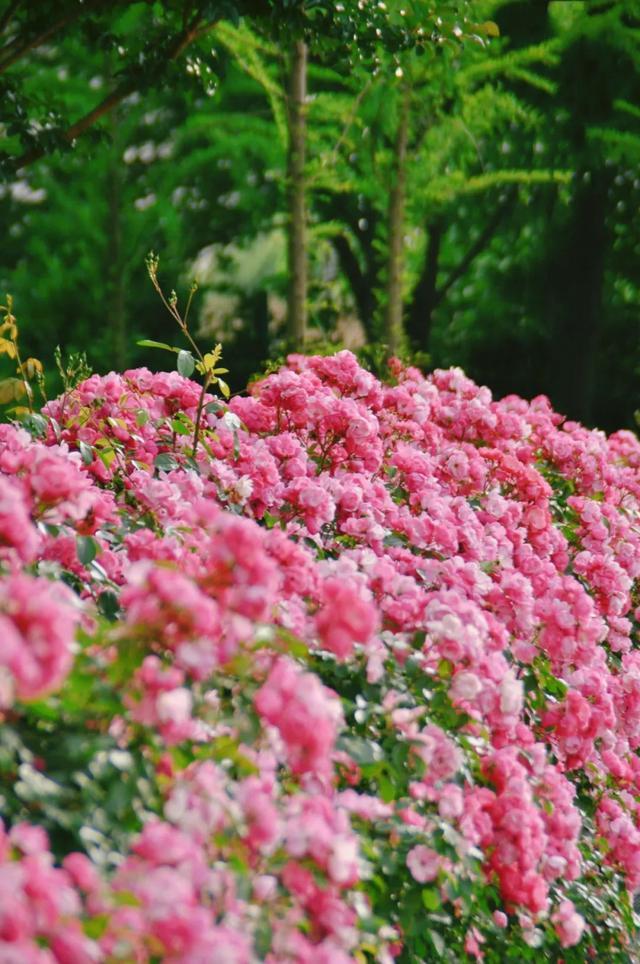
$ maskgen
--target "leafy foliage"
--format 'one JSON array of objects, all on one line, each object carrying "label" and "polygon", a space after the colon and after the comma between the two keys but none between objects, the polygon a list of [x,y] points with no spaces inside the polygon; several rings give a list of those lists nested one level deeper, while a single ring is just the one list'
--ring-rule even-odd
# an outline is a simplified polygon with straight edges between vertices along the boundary
[{"label": "leafy foliage", "polygon": [[[638,921],[630,895],[638,887],[637,766],[637,492],[638,440],[623,431],[610,438],[561,421],[545,402],[500,401],[453,369],[427,378],[395,364],[393,385],[382,385],[345,351],[331,357],[296,358],[227,404],[177,372],[90,375],[27,421],[34,438],[8,424],[0,428],[0,489],[11,510],[0,521],[0,624],[6,645],[0,654],[0,814],[0,878],[14,925],[2,942],[27,960],[44,950],[55,962],[68,959],[69,947],[97,961],[179,959],[224,952],[238,962],[310,959],[430,961],[555,959],[635,961]],[[187,316],[172,293],[166,304],[187,337]],[[184,366],[187,350],[160,344]],[[162,297],[155,257],[148,270]],[[206,379],[211,368],[193,347]]]},{"label": "leafy foliage", "polygon": [[[411,88],[402,285],[407,352],[436,364],[458,363],[502,392],[548,393],[563,411],[610,426],[632,422],[637,362],[637,235],[630,213],[637,205],[637,72],[634,10],[625,2],[525,4],[491,0],[373,4],[265,3],[70,3],[61,15],[49,3],[6,5],[1,20],[0,70],[5,184],[0,190],[0,213],[9,233],[0,262],[0,286],[13,292],[20,306],[26,353],[40,359],[57,343],[73,353],[87,351],[96,370],[152,362],[152,353],[131,347],[144,336],[167,342],[169,326],[141,279],[146,250],[161,250],[168,275],[187,283],[196,273],[203,292],[192,325],[211,340],[222,340],[239,389],[269,357],[280,356],[285,347],[288,104],[286,87],[287,57],[293,38],[303,36],[309,45],[307,116],[308,302],[312,339],[353,346],[390,341],[384,328],[389,248],[388,204],[399,108],[405,89]],[[15,171],[18,156],[44,151],[43,160]],[[69,141],[69,128],[88,117],[96,121]],[[61,388],[51,371],[49,391]]]}]

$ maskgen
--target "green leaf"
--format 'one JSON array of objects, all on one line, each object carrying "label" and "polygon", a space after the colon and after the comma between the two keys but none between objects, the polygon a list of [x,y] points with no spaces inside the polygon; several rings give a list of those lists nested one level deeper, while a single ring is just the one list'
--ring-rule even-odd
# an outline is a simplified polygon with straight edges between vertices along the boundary
[{"label": "green leaf", "polygon": [[200,467],[196,460],[191,456],[183,456],[183,467],[190,469],[197,474],[201,474]]},{"label": "green leaf", "polygon": [[60,442],[62,435],[60,426],[57,420],[51,416],[49,418],[49,423],[52,428],[57,442]]},{"label": "green leaf", "polygon": [[51,721],[59,720],[60,714],[60,709],[55,703],[47,702],[44,700],[38,700],[29,704],[28,709],[28,714],[38,718]]},{"label": "green leaf", "polygon": [[[277,633],[277,639],[283,644],[282,651],[301,659],[308,657],[309,650],[307,644],[293,633],[283,627],[279,627]],[[270,644],[273,645],[273,640]]]},{"label": "green leaf", "polygon": [[129,906],[136,907],[140,906],[141,900],[129,891],[116,891],[112,898],[115,905],[124,907]]},{"label": "green leaf", "polygon": [[119,603],[116,594],[109,590],[102,593],[98,599],[97,603],[99,611],[108,619],[113,622],[116,618],[119,610]]},{"label": "green leaf", "polygon": [[338,741],[339,748],[347,752],[356,763],[361,764],[371,764],[379,761],[383,759],[384,755],[380,746],[373,741],[357,737],[342,736]]},{"label": "green leaf", "polygon": [[264,960],[271,949],[272,939],[272,929],[270,925],[267,921],[262,921],[254,932],[254,944],[259,959]]},{"label": "green leaf", "polygon": [[149,412],[141,408],[136,414],[136,424],[140,427],[144,426],[149,421],[150,417]]},{"label": "green leaf", "polygon": [[177,369],[180,374],[187,378],[191,376],[195,368],[195,361],[191,352],[186,350],[179,350],[177,358]]},{"label": "green leaf", "polygon": [[230,397],[230,389],[227,383],[221,378],[217,378],[217,382],[224,397],[227,399]]},{"label": "green leaf", "polygon": [[82,927],[86,936],[94,940],[99,939],[104,934],[110,919],[108,914],[104,913],[95,916],[83,923]]},{"label": "green leaf", "polygon": [[500,30],[498,25],[493,21],[489,20],[476,26],[478,31],[486,36],[495,38],[500,37]]},{"label": "green leaf", "polygon": [[97,556],[99,546],[96,540],[90,536],[78,536],[76,540],[77,552],[78,559],[84,566],[88,566]]},{"label": "green leaf", "polygon": [[79,449],[82,459],[83,463],[86,465],[90,465],[94,459],[94,455],[92,447],[85,442],[80,440],[79,445]]},{"label": "green leaf", "polygon": [[101,460],[107,469],[110,468],[111,465],[116,456],[115,450],[110,446],[107,445],[98,453]]},{"label": "green leaf", "polygon": [[137,341],[137,345],[141,347],[147,347],[156,348],[173,352],[178,353],[180,352],[180,349],[169,345],[165,343],[160,342],[149,339],[145,339]]},{"label": "green leaf", "polygon": [[383,545],[386,547],[405,547],[408,541],[406,536],[404,534],[392,532],[386,535],[383,540]]},{"label": "green leaf", "polygon": [[37,413],[29,413],[23,420],[24,427],[35,437],[43,437],[47,431],[47,421],[45,417]]},{"label": "green leaf", "polygon": [[386,803],[392,802],[396,797],[396,791],[393,784],[383,772],[378,778],[378,790],[380,798]]},{"label": "green leaf", "polygon": [[156,456],[154,460],[154,467],[160,471],[173,471],[179,467],[179,463],[173,455],[169,453],[161,453]]},{"label": "green leaf", "polygon": [[179,435],[190,435],[194,429],[192,427],[180,418],[176,418],[172,419],[171,423],[171,427],[174,432]]},{"label": "green leaf", "polygon": [[422,901],[426,909],[429,911],[435,912],[441,905],[440,897],[437,888],[432,887],[428,887],[422,889]]},{"label": "green leaf", "polygon": [[445,943],[443,938],[438,932],[434,931],[428,931],[428,935],[433,944],[435,949],[439,956],[444,956],[445,950]]}]

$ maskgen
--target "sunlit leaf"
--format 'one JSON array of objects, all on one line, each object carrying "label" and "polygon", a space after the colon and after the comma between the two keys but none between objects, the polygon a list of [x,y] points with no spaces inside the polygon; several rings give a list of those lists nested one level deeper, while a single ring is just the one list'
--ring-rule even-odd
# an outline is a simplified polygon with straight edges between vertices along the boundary
[{"label": "sunlit leaf", "polygon": [[137,341],[137,345],[141,347],[145,347],[156,348],[165,350],[177,353],[179,353],[181,349],[171,346],[165,343],[160,342],[149,339],[145,339]]},{"label": "sunlit leaf", "polygon": [[22,371],[27,378],[32,379],[38,375],[43,373],[43,366],[41,361],[33,357],[29,357],[24,362],[22,366]]},{"label": "sunlit leaf", "polygon": [[16,357],[16,347],[14,342],[8,339],[0,338],[0,355],[5,354],[10,358],[15,359]]},{"label": "sunlit leaf", "polygon": [[169,472],[178,468],[179,464],[176,458],[171,453],[161,453],[156,456],[154,460],[154,466],[157,470]]},{"label": "sunlit leaf", "polygon": [[94,455],[92,447],[85,442],[81,440],[79,442],[79,448],[82,459],[85,465],[91,465],[94,459]]},{"label": "sunlit leaf", "polygon": [[179,373],[185,377],[190,377],[193,373],[195,366],[195,361],[191,351],[179,350],[177,358],[177,369]]},{"label": "sunlit leaf", "polygon": [[422,889],[422,901],[426,909],[430,911],[435,911],[440,907],[441,902],[438,890],[433,887],[427,887]]},{"label": "sunlit leaf", "polygon": [[97,556],[99,546],[96,540],[90,536],[77,536],[76,542],[77,554],[79,561],[85,566],[89,566]]},{"label": "sunlit leaf", "polygon": [[13,377],[0,380],[0,404],[7,404],[13,401],[16,401],[23,397],[27,394],[27,389],[23,380]]}]

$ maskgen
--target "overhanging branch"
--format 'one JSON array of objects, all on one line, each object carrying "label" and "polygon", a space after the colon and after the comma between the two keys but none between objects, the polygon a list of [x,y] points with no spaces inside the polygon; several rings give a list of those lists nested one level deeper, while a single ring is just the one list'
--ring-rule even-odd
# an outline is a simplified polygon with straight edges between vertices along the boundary
[{"label": "overhanging branch", "polygon": [[[63,140],[70,144],[135,91],[138,86],[134,80],[128,79],[119,85],[90,111],[63,132]],[[167,49],[166,60],[172,61],[178,59],[187,47],[196,39],[211,30],[215,25],[215,21],[202,25],[198,19],[194,21],[177,36]],[[18,171],[40,159],[48,153],[47,149],[41,145],[26,152],[15,161],[14,170]]]},{"label": "overhanging branch", "polygon": [[[106,0],[88,0],[84,5],[79,5],[75,11],[68,13],[49,24],[41,33],[21,43],[21,39],[19,36],[0,48],[0,76],[30,51],[44,44],[62,30],[81,17],[101,6],[112,9],[117,4],[111,3]],[[18,5],[18,0],[8,10],[2,18],[7,21],[0,28],[1,33]]]},{"label": "overhanging branch", "polygon": [[484,249],[490,241],[504,218],[513,205],[517,196],[517,191],[511,191],[507,199],[495,210],[494,214],[476,240],[467,251],[459,263],[451,272],[441,287],[436,290],[433,303],[433,308],[437,307],[457,280],[465,274],[473,261]]},{"label": "overhanging branch", "polygon": [[4,32],[21,2],[21,0],[12,0],[0,18],[0,36]]}]

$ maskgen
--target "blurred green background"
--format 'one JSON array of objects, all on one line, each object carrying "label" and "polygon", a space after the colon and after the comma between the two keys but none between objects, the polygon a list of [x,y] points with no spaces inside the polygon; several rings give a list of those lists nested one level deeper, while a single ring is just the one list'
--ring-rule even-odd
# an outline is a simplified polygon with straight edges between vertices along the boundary
[{"label": "blurred green background", "polygon": [[[220,340],[234,390],[295,342],[286,305],[292,286],[292,190],[304,204],[305,233],[293,235],[307,266],[305,347],[348,346],[376,365],[390,344],[425,367],[459,365],[498,395],[547,393],[560,412],[606,429],[630,427],[640,402],[640,167],[640,12],[636,2],[554,0],[324,4],[321,0],[278,2],[35,2],[4,0],[0,7],[0,291],[12,293],[24,354],[41,358],[50,373],[54,347],[85,352],[95,371],[171,364],[171,359],[135,345],[142,337],[180,342],[146,275],[144,257],[151,248],[160,255],[160,280],[184,302],[193,277],[199,284],[190,323],[204,346]],[[292,167],[292,137],[304,137],[304,169]],[[307,89],[296,113],[295,74]]]}]

